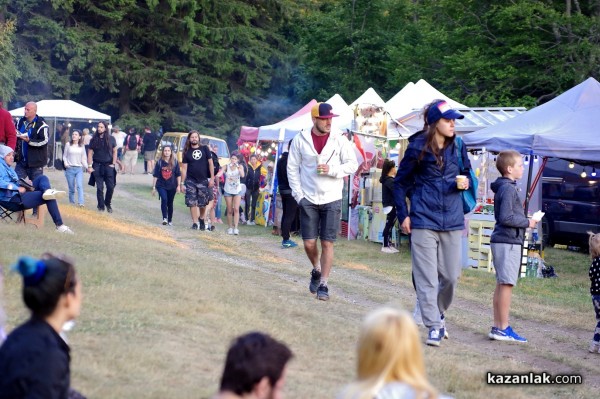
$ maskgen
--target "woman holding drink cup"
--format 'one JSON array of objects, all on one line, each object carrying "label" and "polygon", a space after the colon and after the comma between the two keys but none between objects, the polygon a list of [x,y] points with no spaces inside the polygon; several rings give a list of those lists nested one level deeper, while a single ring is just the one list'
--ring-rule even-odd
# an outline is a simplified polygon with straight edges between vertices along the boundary
[{"label": "woman holding drink cup", "polygon": [[[429,330],[427,345],[439,346],[442,339],[448,337],[445,321],[444,313],[450,306],[461,270],[462,231],[464,227],[464,218],[461,192],[468,189],[472,183],[467,175],[471,167],[465,147],[461,146],[460,154],[464,168],[460,171],[455,132],[455,119],[465,118],[462,114],[451,108],[444,100],[435,100],[424,108],[424,129],[409,138],[409,145],[399,166],[394,182],[394,195],[398,219],[404,232],[411,235],[411,253],[416,292],[424,324]],[[410,198],[410,212],[407,205],[406,197]]]}]

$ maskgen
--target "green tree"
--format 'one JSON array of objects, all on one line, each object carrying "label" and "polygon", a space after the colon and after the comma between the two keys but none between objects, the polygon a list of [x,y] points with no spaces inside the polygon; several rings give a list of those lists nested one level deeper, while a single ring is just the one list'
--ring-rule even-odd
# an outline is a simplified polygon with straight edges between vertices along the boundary
[{"label": "green tree", "polygon": [[0,52],[3,56],[0,59],[0,101],[8,102],[15,95],[15,82],[20,76],[19,70],[17,68],[15,62],[15,57],[13,41],[14,39],[15,24],[13,20],[5,21],[3,17],[0,20]]}]

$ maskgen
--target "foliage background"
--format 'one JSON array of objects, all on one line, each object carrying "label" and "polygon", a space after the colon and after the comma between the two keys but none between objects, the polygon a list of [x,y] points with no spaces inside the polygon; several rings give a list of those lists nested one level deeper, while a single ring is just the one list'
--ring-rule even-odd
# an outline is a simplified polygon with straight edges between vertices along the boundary
[{"label": "foliage background", "polygon": [[425,79],[444,93],[470,106],[534,106],[549,100],[589,77],[600,78],[600,0],[514,0],[503,2],[480,0],[235,0],[0,0],[0,95],[11,109],[28,101],[55,98],[71,99],[114,116],[113,120],[125,126],[163,126],[165,130],[187,130],[193,127],[235,142],[241,125],[270,124],[288,115],[313,98],[323,100],[338,92],[349,103],[371,86],[386,100],[409,82]]}]

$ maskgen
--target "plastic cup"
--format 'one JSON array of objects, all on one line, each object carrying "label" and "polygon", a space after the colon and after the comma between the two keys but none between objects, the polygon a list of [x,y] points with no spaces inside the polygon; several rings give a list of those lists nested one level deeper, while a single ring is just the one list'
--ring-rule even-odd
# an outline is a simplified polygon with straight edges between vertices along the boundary
[{"label": "plastic cup", "polygon": [[326,157],[323,155],[317,155],[317,174],[321,174],[323,173],[321,168],[319,168],[320,165],[324,165],[327,161]]},{"label": "plastic cup", "polygon": [[463,184],[463,183],[467,178],[467,176],[463,175],[457,175],[456,178],[457,188],[462,190]]}]

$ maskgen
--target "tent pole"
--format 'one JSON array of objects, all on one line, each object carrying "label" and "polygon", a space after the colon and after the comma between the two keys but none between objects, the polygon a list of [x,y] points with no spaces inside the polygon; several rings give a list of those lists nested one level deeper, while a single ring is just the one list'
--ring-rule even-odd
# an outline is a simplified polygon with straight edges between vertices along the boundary
[{"label": "tent pole", "polygon": [[530,189],[531,185],[533,169],[533,151],[530,151],[529,156],[530,160],[529,165],[528,176],[526,190],[526,195],[524,207],[524,212],[526,217],[527,217],[530,199],[531,197]]}]

